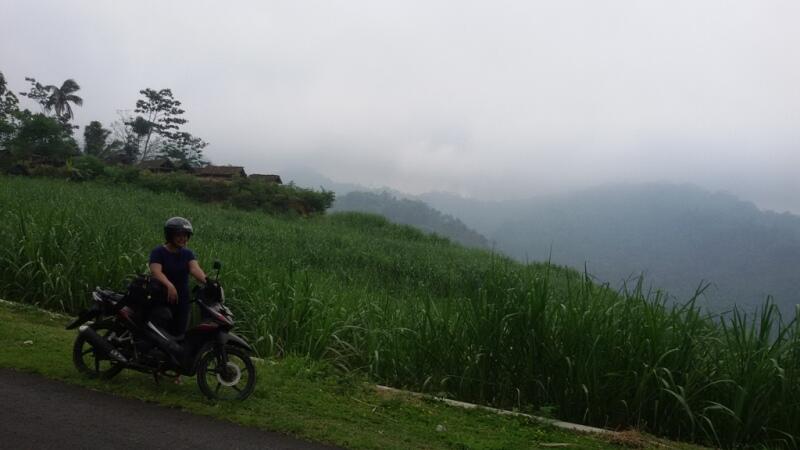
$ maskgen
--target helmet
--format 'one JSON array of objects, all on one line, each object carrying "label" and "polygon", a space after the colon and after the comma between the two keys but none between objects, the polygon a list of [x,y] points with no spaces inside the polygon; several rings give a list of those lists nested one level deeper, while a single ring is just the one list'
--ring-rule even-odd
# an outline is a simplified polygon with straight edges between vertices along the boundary
[{"label": "helmet", "polygon": [[175,233],[181,232],[185,232],[190,238],[193,233],[193,228],[191,223],[186,219],[182,217],[172,217],[166,221],[164,227],[164,231],[165,239],[170,243]]}]

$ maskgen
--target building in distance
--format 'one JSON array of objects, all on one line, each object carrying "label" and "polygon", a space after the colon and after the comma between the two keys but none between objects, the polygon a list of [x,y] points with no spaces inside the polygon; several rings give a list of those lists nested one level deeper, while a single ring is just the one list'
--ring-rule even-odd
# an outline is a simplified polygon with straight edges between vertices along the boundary
[{"label": "building in distance", "polygon": [[252,174],[247,177],[252,180],[257,181],[264,182],[268,184],[283,184],[280,176],[273,174]]}]

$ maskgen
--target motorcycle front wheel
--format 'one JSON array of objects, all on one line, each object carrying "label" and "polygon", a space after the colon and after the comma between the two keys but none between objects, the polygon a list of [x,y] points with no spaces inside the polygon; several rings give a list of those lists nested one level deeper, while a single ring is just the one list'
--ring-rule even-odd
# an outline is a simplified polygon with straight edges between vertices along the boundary
[{"label": "motorcycle front wheel", "polygon": [[[105,356],[95,349],[94,345],[88,341],[79,333],[73,346],[73,363],[78,371],[90,378],[111,379],[123,370],[123,366],[117,362]],[[98,323],[90,326],[100,335],[107,339],[115,337],[116,332],[111,324],[105,323]]]},{"label": "motorcycle front wheel", "polygon": [[224,346],[229,361],[220,365],[216,352],[212,350],[205,353],[200,360],[197,372],[197,381],[200,389],[207,398],[214,400],[243,400],[250,396],[255,387],[256,377],[255,367],[248,353],[241,348],[230,346]]}]

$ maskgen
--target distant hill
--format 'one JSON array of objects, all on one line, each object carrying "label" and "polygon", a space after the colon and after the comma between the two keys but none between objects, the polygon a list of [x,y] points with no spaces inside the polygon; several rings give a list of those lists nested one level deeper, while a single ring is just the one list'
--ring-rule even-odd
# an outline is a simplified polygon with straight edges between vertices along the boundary
[{"label": "distant hill", "polygon": [[[481,236],[494,249],[522,261],[548,261],[582,270],[586,267],[597,279],[618,287],[644,273],[647,285],[666,290],[679,300],[689,299],[703,280],[711,283],[704,296],[705,305],[721,311],[733,304],[756,305],[771,294],[784,312],[791,313],[800,300],[800,216],[759,210],[754,204],[724,193],[714,193],[695,186],[656,183],[651,184],[605,186],[566,194],[542,196],[512,201],[480,201],[445,192],[435,192],[414,196],[392,192],[393,200],[354,196],[336,205],[360,204],[359,209],[349,205],[346,209],[378,213],[400,223],[410,224],[429,231],[423,223],[429,212],[421,205],[410,208],[397,199],[417,200],[459,222]],[[299,171],[299,184],[335,190],[340,201],[352,191],[370,191],[363,186],[335,182],[311,171]],[[450,235],[435,231],[457,241],[471,245]],[[416,207],[420,215],[410,213]],[[375,189],[373,195],[382,195]]]},{"label": "distant hill", "polygon": [[398,198],[387,192],[378,193],[370,192],[350,192],[342,196],[338,196],[331,211],[353,211],[379,214],[396,223],[410,225],[429,233],[434,233],[448,238],[465,246],[481,248],[489,248],[489,242],[485,237],[471,229],[458,219],[440,212],[421,201]]},{"label": "distant hill", "polygon": [[388,188],[371,188],[358,184],[335,181],[311,169],[303,167],[294,167],[281,170],[285,180],[293,182],[299,186],[318,189],[322,188],[336,193],[336,200],[330,211],[352,211],[372,213],[380,215],[395,223],[409,225],[428,233],[435,233],[469,247],[489,248],[489,241],[481,234],[468,227],[459,219],[447,214],[442,213],[410,195]]},{"label": "distant hill", "polygon": [[283,168],[280,172],[283,181],[286,183],[292,182],[299,186],[314,189],[324,188],[325,190],[335,192],[337,196],[346,194],[353,191],[368,191],[369,189],[363,186],[352,183],[337,182],[311,169],[305,167],[295,166],[291,167]]},{"label": "distant hill", "polygon": [[710,306],[720,310],[734,303],[745,305],[760,304],[767,295],[772,295],[784,312],[792,312],[795,304],[800,303],[800,217],[760,210],[753,204],[724,193],[713,193],[691,185],[649,184],[609,186],[562,195],[541,197],[515,202],[480,202],[444,193],[425,194],[419,197],[438,209],[458,217],[494,242],[497,249],[519,260],[547,260],[581,269],[586,266],[593,275],[616,286],[644,272],[648,284],[665,289],[680,299],[688,299],[703,279],[713,284],[706,293]]}]

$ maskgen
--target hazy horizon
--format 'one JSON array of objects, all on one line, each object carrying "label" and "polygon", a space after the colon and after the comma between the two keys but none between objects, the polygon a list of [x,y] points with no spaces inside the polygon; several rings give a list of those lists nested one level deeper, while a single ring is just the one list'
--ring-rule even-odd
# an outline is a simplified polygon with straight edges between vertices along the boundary
[{"label": "hazy horizon", "polygon": [[[205,155],[215,163],[244,165],[251,172],[273,172],[304,165],[336,181],[388,187],[412,194],[441,190],[479,199],[519,198],[581,189],[600,184],[652,182],[689,183],[714,191],[727,191],[766,210],[800,212],[796,171],[800,164],[800,61],[792,57],[800,40],[800,4],[790,1],[637,2],[633,0],[541,2],[240,2],[225,5],[212,2],[110,2],[50,1],[8,1],[4,6],[5,26],[0,29],[1,68],[13,92],[27,91],[26,75],[52,85],[73,77],[80,85],[85,106],[74,108],[78,126],[99,119],[107,128],[121,110],[132,110],[142,88],[170,88],[186,109],[187,130],[211,143]],[[35,109],[25,98],[22,105]]]}]

